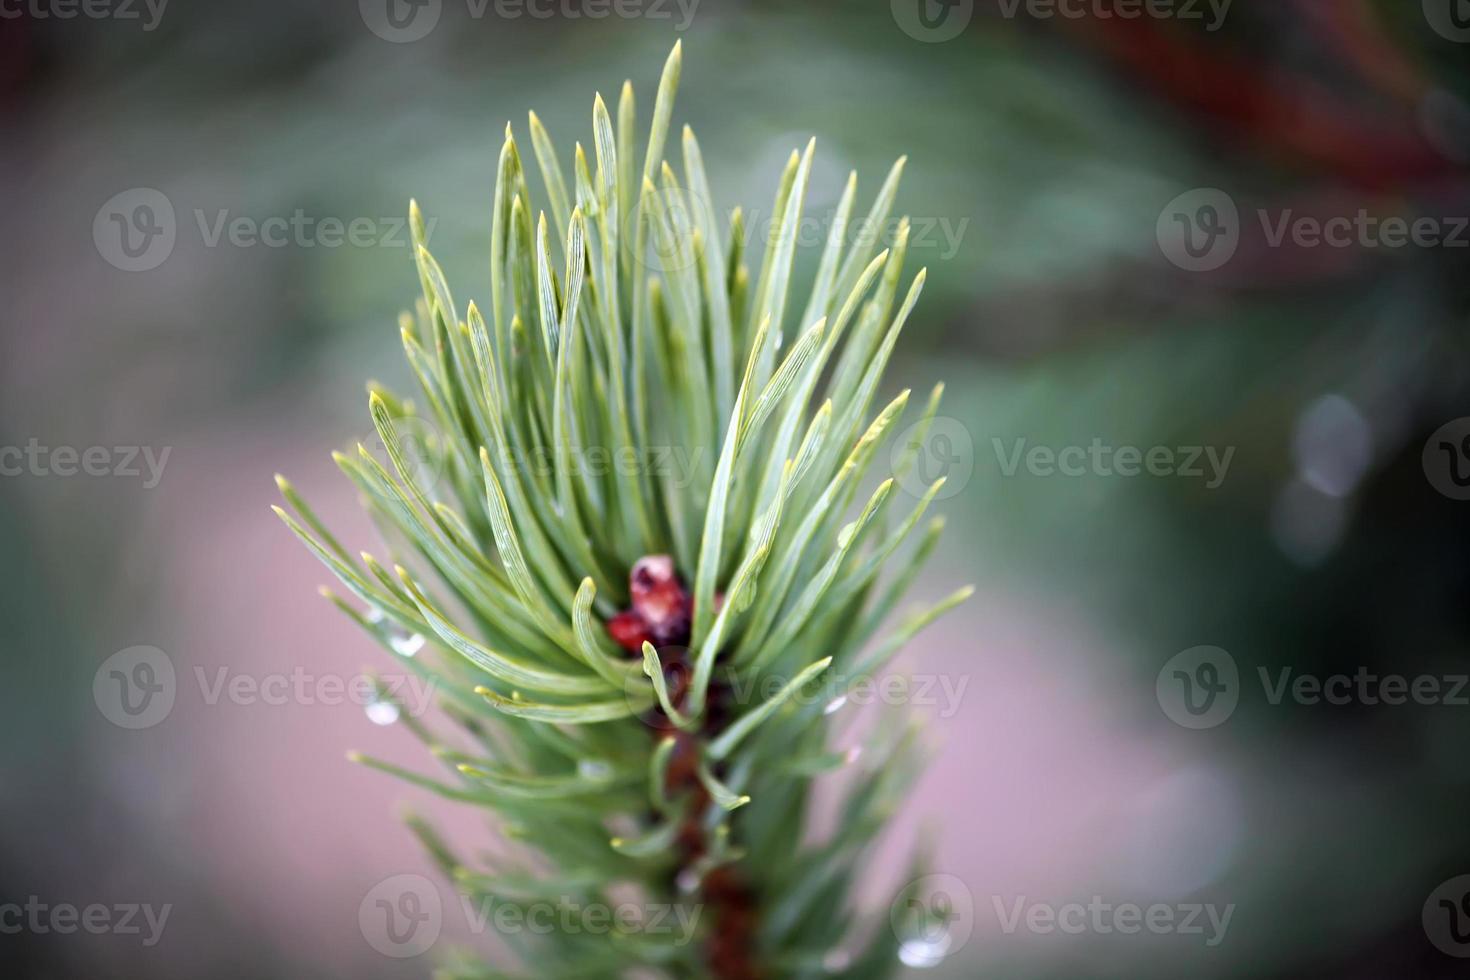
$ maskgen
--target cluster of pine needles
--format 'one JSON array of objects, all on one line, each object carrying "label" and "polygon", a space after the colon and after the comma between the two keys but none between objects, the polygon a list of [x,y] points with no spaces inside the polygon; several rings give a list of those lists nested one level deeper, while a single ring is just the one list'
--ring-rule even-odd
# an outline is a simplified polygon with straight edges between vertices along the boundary
[{"label": "cluster of pine needles", "polygon": [[[462,856],[421,816],[408,822],[464,894],[511,904],[614,902],[619,895],[709,907],[696,942],[634,929],[505,936],[534,977],[674,976],[878,978],[897,969],[902,936],[883,914],[862,918],[851,898],[865,855],[920,771],[917,725],[893,711],[862,729],[862,751],[830,747],[848,686],[873,677],[914,633],[969,595],[967,588],[882,630],[939,539],[942,521],[924,518],[940,483],[915,500],[902,493],[939,404],[938,387],[897,441],[910,392],[877,404],[882,374],[925,281],[922,271],[901,291],[908,222],[882,243],[904,161],[895,163],[864,220],[853,222],[856,175],[844,189],[799,315],[792,303],[792,277],[814,146],[791,155],[773,202],[771,232],[752,276],[740,210],[720,228],[694,133],[681,133],[682,181],[664,158],[682,56],[677,45],[664,66],[641,168],[636,161],[634,92],[625,84],[614,118],[600,96],[594,100],[592,158],[576,145],[570,185],[550,137],[532,114],[529,136],[547,206],[534,211],[520,147],[508,128],[495,175],[487,299],[460,307],[426,243],[419,207],[410,210],[422,299],[400,320],[403,347],[422,394],[418,403],[371,384],[370,413],[385,459],[363,447],[336,457],[381,532],[388,558],[350,554],[284,478],[282,518],[357,601],[323,592],[390,652],[398,668],[434,685],[440,708],[433,719],[401,717],[444,768],[436,778],[361,759],[445,797],[490,810],[502,842],[494,855]],[[684,642],[629,652],[609,635],[607,622],[636,603],[629,571],[648,556],[669,556],[688,603]],[[841,769],[838,825],[819,842],[806,833],[815,780]],[[463,957],[443,964],[447,977],[512,977],[507,970]],[[888,477],[868,490],[878,460]]]}]

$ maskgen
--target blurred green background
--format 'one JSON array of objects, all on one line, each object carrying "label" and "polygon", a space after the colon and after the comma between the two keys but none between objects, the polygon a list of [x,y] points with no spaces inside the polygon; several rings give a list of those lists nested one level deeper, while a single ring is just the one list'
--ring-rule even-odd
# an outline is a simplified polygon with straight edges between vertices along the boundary
[{"label": "blurred green background", "polygon": [[[663,56],[682,37],[686,61],[674,122],[696,128],[720,207],[767,213],[784,158],[814,134],[819,148],[806,210],[820,222],[855,167],[863,209],[896,156],[910,158],[896,208],[914,221],[909,268],[929,267],[928,289],[901,343],[890,388],[946,381],[942,442],[926,446],[926,464],[950,471],[947,537],[918,591],[929,598],[972,580],[979,596],[907,651],[907,666],[970,679],[956,711],[930,718],[936,762],[894,829],[893,854],[920,837],[972,894],[974,934],[929,974],[1029,978],[1462,977],[1465,966],[1433,943],[1420,914],[1439,883],[1470,872],[1470,705],[1271,704],[1256,671],[1452,677],[1470,672],[1470,504],[1437,490],[1432,434],[1470,412],[1470,231],[1440,245],[1274,241],[1255,216],[1429,218],[1450,237],[1470,210],[1470,4],[1308,0],[1167,5],[1174,15],[1122,18],[1112,2],[1063,5],[953,0],[640,3],[600,19],[580,0],[526,10],[429,0],[438,22],[420,38],[381,37],[383,3],[101,4],[102,16],[62,16],[65,0],[0,5],[1,447],[169,447],[160,479],[23,472],[1,477],[0,902],[170,904],[163,939],[0,929],[7,977],[389,977],[426,975],[429,962],[380,957],[358,932],[357,904],[376,880],[427,868],[392,813],[412,792],[341,761],[348,747],[420,762],[410,738],[370,723],[359,705],[205,703],[195,676],[353,673],[376,655],[312,590],[323,575],[268,512],[274,471],[287,472],[353,542],[371,539],[326,451],[367,433],[364,379],[406,383],[394,318],[417,288],[405,231],[393,232],[412,195],[435,222],[430,242],[459,293],[483,295],[494,165],[507,119],[522,140],[534,107],[568,159],[575,139],[590,147],[592,94],[633,79],[645,123]],[[1025,901],[1234,905],[1225,940],[1209,947],[1198,936],[1008,933],[996,911]],[[1006,470],[1017,439],[1029,446],[1207,447],[1232,454],[1223,478]],[[129,732],[99,713],[92,682],[109,655],[140,644],[165,650],[184,680],[165,723]],[[1171,656],[1204,644],[1228,650],[1242,677],[1238,709],[1223,725],[1195,731],[1169,719],[1155,683]],[[172,251],[139,272],[105,242],[109,201],[133,207],[140,187],[161,193],[175,213]],[[369,223],[371,245],[332,245],[316,232],[275,245],[212,240],[218,222],[297,216]],[[1167,231],[1180,213],[1207,232],[1200,189],[1221,190],[1239,210],[1230,260],[1196,272]],[[879,861],[869,895],[881,915],[892,869]]]}]

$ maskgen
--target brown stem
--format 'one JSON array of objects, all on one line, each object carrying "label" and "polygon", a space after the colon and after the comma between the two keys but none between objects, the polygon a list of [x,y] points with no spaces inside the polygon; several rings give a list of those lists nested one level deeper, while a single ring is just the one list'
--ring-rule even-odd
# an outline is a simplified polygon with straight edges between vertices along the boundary
[{"label": "brown stem", "polygon": [[[693,600],[669,555],[649,555],[636,561],[629,575],[631,607],[611,618],[607,625],[611,637],[636,657],[647,642],[659,648],[671,705],[682,711],[686,707],[691,671],[685,647],[690,641]],[[716,682],[710,686],[707,707],[699,732],[688,732],[675,727],[663,709],[656,707],[645,717],[660,739],[671,736],[676,740],[665,777],[670,794],[687,799],[675,843],[679,858],[672,885],[677,890],[682,878],[691,875],[710,849],[703,825],[713,801],[697,775],[709,742],[728,725],[732,694],[730,687]],[[706,965],[713,980],[762,980],[766,975],[755,958],[757,907],[754,891],[734,867],[727,865],[711,870],[700,884],[701,895],[715,925],[706,947]]]},{"label": "brown stem", "polygon": [[[726,865],[709,871],[701,883],[701,894],[714,925],[705,949],[708,974],[716,980],[762,980],[766,975],[755,958],[758,911],[755,893],[733,865]],[[713,800],[698,778],[697,771],[709,741],[724,727],[727,691],[716,685],[711,690],[710,709],[698,734],[676,729],[659,708],[651,719],[660,737],[671,735],[676,739],[666,776],[671,793],[687,792],[688,796],[676,844],[680,856],[674,879],[693,869],[709,849],[703,823]],[[671,674],[671,700],[682,709],[687,691],[688,667],[678,657],[665,664],[666,673]]]}]

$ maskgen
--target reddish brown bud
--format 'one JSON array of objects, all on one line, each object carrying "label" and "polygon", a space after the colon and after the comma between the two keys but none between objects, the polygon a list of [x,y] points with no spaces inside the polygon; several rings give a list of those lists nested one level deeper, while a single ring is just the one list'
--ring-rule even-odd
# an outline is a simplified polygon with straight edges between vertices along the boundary
[{"label": "reddish brown bud", "polygon": [[630,652],[641,654],[642,646],[645,641],[652,641],[653,637],[642,617],[636,612],[632,610],[616,614],[608,621],[607,628],[614,641]]},{"label": "reddish brown bud", "polygon": [[630,588],[633,610],[641,616],[649,631],[656,646],[679,645],[688,643],[692,605],[692,598],[677,575],[672,557],[667,555],[654,555],[645,557],[636,562],[630,574]]}]

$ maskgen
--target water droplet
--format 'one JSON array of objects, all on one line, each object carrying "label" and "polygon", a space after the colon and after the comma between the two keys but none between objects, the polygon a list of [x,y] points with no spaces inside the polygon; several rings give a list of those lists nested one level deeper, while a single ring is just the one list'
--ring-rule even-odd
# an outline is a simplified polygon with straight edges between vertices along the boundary
[{"label": "water droplet", "polygon": [[385,615],[381,609],[377,607],[372,607],[367,610],[366,617],[367,621],[373,624],[378,624],[384,621]]},{"label": "water droplet", "polygon": [[700,882],[700,875],[692,869],[686,868],[680,871],[676,879],[676,884],[681,893],[690,894],[694,892],[698,889]]},{"label": "water droplet", "polygon": [[1116,846],[1123,874],[1138,891],[1160,898],[1177,898],[1202,891],[1218,881],[1234,864],[1247,826],[1238,789],[1221,769],[1193,764],[1164,776],[1132,798],[1124,826],[1128,828],[1127,837]]},{"label": "water droplet", "polygon": [[1470,118],[1470,108],[1455,95],[1443,89],[1434,89],[1425,95],[1418,105],[1418,119],[1423,134],[1441,153],[1459,162],[1470,161],[1470,142],[1466,138],[1466,125]]},{"label": "water droplet", "polygon": [[605,762],[596,760],[583,759],[578,762],[578,773],[586,778],[599,781],[608,779],[612,773],[612,767]]},{"label": "water droplet", "polygon": [[1287,557],[1300,566],[1310,568],[1320,565],[1335,551],[1346,533],[1350,515],[1345,501],[1322,492],[1300,480],[1293,480],[1279,493],[1271,513],[1271,530],[1277,546]]},{"label": "water droplet", "polygon": [[951,945],[950,937],[946,931],[933,938],[917,937],[904,940],[899,947],[898,956],[901,962],[912,968],[923,969],[935,967],[943,961]]},{"label": "water droplet", "polygon": [[369,720],[378,725],[384,726],[391,725],[400,718],[400,709],[398,705],[391,702],[374,700],[365,706],[365,711]]},{"label": "water droplet", "polygon": [[423,635],[415,633],[407,636],[396,635],[390,638],[389,643],[393,650],[400,655],[409,658],[415,656],[424,645],[425,639]]},{"label": "water droplet", "polygon": [[829,715],[833,714],[845,706],[848,700],[847,695],[840,695],[824,707],[824,714]]},{"label": "water droplet", "polygon": [[1315,490],[1332,497],[1346,497],[1352,493],[1369,469],[1373,456],[1373,437],[1367,422],[1353,402],[1337,394],[1330,394],[1320,398],[1305,410],[1297,420],[1293,443],[1293,454],[1301,479]]}]

